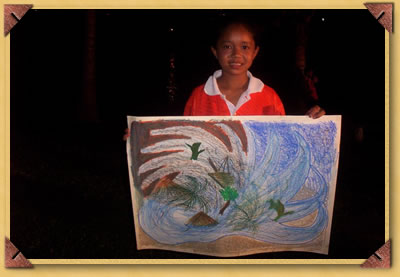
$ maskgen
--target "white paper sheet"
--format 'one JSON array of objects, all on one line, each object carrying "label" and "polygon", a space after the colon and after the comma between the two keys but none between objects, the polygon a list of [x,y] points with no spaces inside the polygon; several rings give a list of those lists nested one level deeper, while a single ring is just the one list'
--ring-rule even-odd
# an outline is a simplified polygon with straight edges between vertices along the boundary
[{"label": "white paper sheet", "polygon": [[263,252],[286,251],[303,251],[328,254],[338,164],[341,124],[341,116],[324,116],[318,119],[311,119],[305,116],[244,116],[238,117],[127,117],[131,134],[127,142],[128,163],[138,249],[163,249],[224,257],[245,255]]}]

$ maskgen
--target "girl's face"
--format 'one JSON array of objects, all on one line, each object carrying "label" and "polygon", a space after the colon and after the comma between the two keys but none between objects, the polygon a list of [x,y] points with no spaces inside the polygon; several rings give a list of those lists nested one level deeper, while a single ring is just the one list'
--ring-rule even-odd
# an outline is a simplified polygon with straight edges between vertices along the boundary
[{"label": "girl's face", "polygon": [[243,25],[235,24],[227,27],[219,38],[217,42],[216,48],[211,47],[212,52],[218,60],[222,69],[222,73],[226,75],[238,75],[247,74],[247,71],[250,67],[259,50],[258,46],[256,47],[252,34]]}]

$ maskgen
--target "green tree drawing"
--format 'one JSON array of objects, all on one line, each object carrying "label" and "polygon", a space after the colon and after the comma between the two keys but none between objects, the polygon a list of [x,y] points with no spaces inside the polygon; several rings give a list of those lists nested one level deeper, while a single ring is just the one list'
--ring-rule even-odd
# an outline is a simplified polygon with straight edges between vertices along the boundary
[{"label": "green tree drawing", "polygon": [[283,216],[294,213],[295,212],[291,211],[285,212],[285,208],[284,206],[279,199],[275,201],[272,199],[271,199],[267,201],[270,205],[269,209],[274,209],[277,213],[277,217],[273,220],[276,221]]},{"label": "green tree drawing", "polygon": [[220,192],[224,200],[227,201],[221,209],[220,208],[219,214],[221,214],[222,215],[226,208],[229,206],[230,202],[231,201],[235,200],[238,196],[238,193],[236,189],[231,187],[232,186],[228,186],[223,189],[220,190]]},{"label": "green tree drawing", "polygon": [[[224,161],[224,162],[218,169],[217,167],[214,163],[211,158],[208,159],[211,166],[214,170],[215,172],[207,174],[223,189],[219,190],[224,200],[227,201],[221,209],[220,208],[219,214],[223,214],[225,210],[230,204],[231,200],[235,200],[238,196],[238,192],[237,191],[233,186],[235,182],[235,178],[228,172],[224,172],[225,168],[225,167],[228,163],[228,156]],[[222,169],[220,168],[223,167]],[[229,172],[229,167],[228,170]]]},{"label": "green tree drawing", "polygon": [[200,153],[204,152],[206,150],[202,149],[204,150],[199,150],[201,143],[202,142],[195,142],[197,143],[193,143],[193,145],[190,145],[186,143],[187,146],[191,149],[192,153],[191,160],[197,160]]}]

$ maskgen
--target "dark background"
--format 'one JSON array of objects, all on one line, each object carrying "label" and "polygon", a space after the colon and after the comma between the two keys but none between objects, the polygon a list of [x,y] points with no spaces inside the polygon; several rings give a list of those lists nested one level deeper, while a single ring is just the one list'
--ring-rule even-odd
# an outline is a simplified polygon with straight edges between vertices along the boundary
[{"label": "dark background", "polygon": [[[181,115],[186,101],[194,87],[203,83],[218,67],[209,49],[210,29],[218,18],[235,13],[248,16],[262,26],[261,49],[250,72],[276,90],[281,97],[288,114],[302,114],[303,110],[295,106],[301,102],[300,83],[295,69],[296,25],[308,15],[312,15],[308,31],[307,64],[318,76],[319,103],[329,114],[342,114],[342,132],[339,167],[329,255],[297,252],[265,253],[240,258],[262,258],[366,259],[384,244],[385,223],[384,120],[385,73],[384,60],[385,30],[367,10],[101,10],[30,10],[11,32],[11,240],[28,259],[75,259],[96,258],[100,259],[159,258],[211,258],[206,256],[157,250],[136,250],[136,246],[125,144],[122,138],[126,124],[126,115],[145,116]],[[174,57],[174,71],[170,69],[170,57]],[[169,90],[172,71],[174,91]]]}]

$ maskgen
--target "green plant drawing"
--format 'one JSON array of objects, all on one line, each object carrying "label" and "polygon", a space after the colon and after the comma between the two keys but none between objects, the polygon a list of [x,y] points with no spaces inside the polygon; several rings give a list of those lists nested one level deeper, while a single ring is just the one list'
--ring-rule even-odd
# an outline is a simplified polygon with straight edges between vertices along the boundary
[{"label": "green plant drawing", "polygon": [[195,177],[189,176],[185,176],[188,181],[181,185],[173,183],[168,186],[161,188],[153,195],[158,201],[162,201],[167,204],[173,206],[182,206],[185,210],[194,209],[199,209],[207,213],[210,207],[210,203],[205,194],[205,188],[209,185],[207,180],[203,183],[199,182]]},{"label": "green plant drawing", "polygon": [[250,195],[246,196],[244,200],[239,204],[234,204],[233,211],[230,216],[227,223],[232,226],[234,231],[244,230],[246,229],[255,233],[257,230],[260,223],[260,218],[265,212],[266,205],[267,201],[262,201],[259,196],[257,192],[254,192]]},{"label": "green plant drawing", "polygon": [[200,153],[201,153],[205,151],[204,149],[200,150],[199,151],[201,143],[202,142],[195,142],[197,143],[193,143],[193,145],[190,145],[186,143],[187,146],[191,149],[192,153],[191,160],[197,160]]},{"label": "green plant drawing", "polygon": [[219,185],[223,188],[233,185],[235,181],[234,177],[228,173],[224,172],[216,172],[212,173],[207,174]]},{"label": "green plant drawing", "polygon": [[223,197],[225,201],[234,200],[238,197],[238,193],[235,188],[233,188],[229,186],[228,185],[225,189],[221,189],[220,192]]},{"label": "green plant drawing", "polygon": [[271,199],[267,201],[270,205],[269,209],[274,209],[277,213],[277,217],[273,220],[276,221],[283,216],[288,215],[293,213],[295,212],[291,211],[285,212],[285,208],[284,206],[279,199],[275,201],[272,199]]}]

